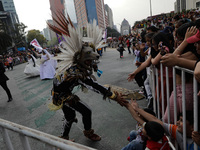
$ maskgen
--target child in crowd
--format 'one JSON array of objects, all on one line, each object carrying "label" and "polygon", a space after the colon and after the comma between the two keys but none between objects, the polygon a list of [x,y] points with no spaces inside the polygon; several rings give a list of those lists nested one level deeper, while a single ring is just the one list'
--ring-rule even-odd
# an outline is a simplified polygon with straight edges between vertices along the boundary
[{"label": "child in crowd", "polygon": [[[164,123],[160,120],[154,116],[144,111],[143,109],[139,108],[139,107],[136,101],[131,100],[131,103],[124,103],[126,107],[130,112],[133,117],[139,121],[141,121],[137,114],[136,112],[137,112],[150,122],[152,122],[150,121],[156,122],[163,126],[164,129],[166,133],[176,140],[181,150],[185,149],[184,148],[183,141],[183,118],[181,113],[178,122],[177,120],[177,125]],[[196,140],[195,136],[198,136],[196,132],[194,132],[194,127],[193,129],[194,124],[193,111],[186,111],[186,134],[187,138],[186,140],[187,150],[194,150],[194,142],[192,139],[192,135]],[[198,150],[200,150],[200,148],[198,145]],[[159,132],[158,129],[157,132]],[[197,141],[199,142],[198,139]],[[200,119],[200,116],[199,117]],[[199,125],[200,127],[200,124]]]},{"label": "child in crowd", "polygon": [[[164,130],[161,124],[158,123],[154,121],[150,121],[146,123],[136,112],[131,104],[132,103],[126,102],[128,103],[123,103],[130,112],[134,119],[140,123],[141,125],[142,123],[143,128],[142,132],[145,137],[147,138],[146,142],[146,146],[145,150],[164,150],[170,150],[169,144],[167,139],[165,135],[164,134]],[[149,113],[148,113],[143,110],[145,113],[151,115],[149,116],[154,116]],[[147,119],[144,115],[143,117]],[[156,118],[155,115],[154,117]]]},{"label": "child in crowd", "polygon": [[[123,146],[122,150],[140,150],[145,148],[146,138],[143,134],[143,128],[142,123],[141,125],[138,121],[136,125],[136,130],[132,130],[130,133],[130,135],[127,139],[129,142],[130,140],[130,143],[124,147]],[[156,115],[151,109],[145,108],[144,111],[153,115],[156,116]],[[141,119],[142,119],[146,122],[149,122],[146,119],[141,116],[140,115]]]}]

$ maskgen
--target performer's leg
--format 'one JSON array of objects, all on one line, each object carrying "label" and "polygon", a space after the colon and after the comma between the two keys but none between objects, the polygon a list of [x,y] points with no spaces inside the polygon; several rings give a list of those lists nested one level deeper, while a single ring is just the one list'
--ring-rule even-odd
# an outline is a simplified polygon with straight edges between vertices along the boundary
[{"label": "performer's leg", "polygon": [[86,104],[81,101],[79,101],[79,103],[78,101],[74,107],[73,105],[73,108],[82,114],[82,120],[84,125],[84,129],[85,129],[83,132],[86,137],[94,141],[98,141],[102,139],[101,138],[99,135],[95,134],[93,129],[91,129],[91,117],[92,113],[90,109]]},{"label": "performer's leg", "polygon": [[69,133],[73,122],[77,122],[76,118],[74,117],[76,117],[75,110],[72,108],[64,104],[62,109],[64,114],[64,116],[66,120],[65,124],[64,125],[64,129],[63,133],[61,137],[68,140],[69,138]]},{"label": "performer's leg", "polygon": [[84,129],[87,130],[91,129],[91,123],[92,125],[91,119],[92,113],[90,108],[86,104],[81,101],[80,101],[76,103],[77,104],[72,107],[77,111],[82,114],[82,120],[84,125]]}]

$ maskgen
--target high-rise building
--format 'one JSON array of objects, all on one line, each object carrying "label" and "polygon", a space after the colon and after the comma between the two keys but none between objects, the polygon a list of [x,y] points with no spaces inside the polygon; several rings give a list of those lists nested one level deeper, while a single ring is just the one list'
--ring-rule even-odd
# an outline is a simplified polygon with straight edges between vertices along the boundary
[{"label": "high-rise building", "polygon": [[[61,13],[66,14],[65,11],[65,0],[49,0],[50,4],[50,8],[52,17],[52,20],[48,20],[47,22],[51,23],[51,24],[56,26],[59,27],[60,27],[58,23],[57,24],[53,18],[56,18],[54,19],[58,20],[56,14],[60,12],[63,12]],[[51,40],[56,37],[57,38],[56,34],[50,30],[50,38]]]},{"label": "high-rise building", "polygon": [[105,5],[105,9],[106,15],[108,19],[107,18],[108,21],[108,25],[110,28],[114,28],[113,17],[112,9],[106,4]]},{"label": "high-rise building", "polygon": [[75,4],[75,7],[77,19],[78,25],[83,26],[81,27],[87,26],[85,25],[89,22],[92,22],[94,18],[97,22],[98,26],[104,29],[107,27],[107,18],[105,14],[104,1],[105,0],[74,0]]},{"label": "high-rise building", "polygon": [[76,13],[75,9],[74,0],[65,0],[65,6],[66,10],[65,8],[66,11],[65,11],[70,17],[70,18],[74,25],[75,27],[77,24],[77,20]]},{"label": "high-rise building", "polygon": [[6,11],[10,13],[12,24],[20,23],[19,22],[18,15],[17,15],[15,7],[13,0],[0,0],[2,3],[4,11]]},{"label": "high-rise building", "polygon": [[50,41],[51,40],[50,35],[50,33],[49,28],[44,28],[43,30],[43,34],[46,39],[46,40]]},{"label": "high-rise building", "polygon": [[[53,38],[57,38],[56,33],[49,29],[49,27],[47,26],[46,30],[47,29],[48,34],[47,34],[49,40],[52,40]],[[47,23],[53,24],[53,20],[47,20]],[[49,35],[48,35],[49,34]]]},{"label": "high-rise building", "polygon": [[[65,0],[49,0],[50,4],[50,8],[52,17],[53,18],[57,19],[56,14],[56,13],[61,12],[64,14],[65,14]],[[59,28],[59,26],[53,19],[53,25],[58,26]]]},{"label": "high-rise building", "polygon": [[127,20],[125,19],[124,19],[121,24],[121,32],[120,30],[121,34],[122,35],[128,35],[130,32],[130,26]]}]

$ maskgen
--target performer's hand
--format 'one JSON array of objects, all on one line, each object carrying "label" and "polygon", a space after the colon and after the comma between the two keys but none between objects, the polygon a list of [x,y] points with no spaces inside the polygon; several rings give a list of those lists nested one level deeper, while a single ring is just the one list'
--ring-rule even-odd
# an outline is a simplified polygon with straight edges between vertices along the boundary
[{"label": "performer's hand", "polygon": [[121,92],[119,95],[119,93],[115,91],[114,93],[117,95],[116,99],[117,103],[118,103],[122,106],[126,106],[129,102],[123,98],[124,94],[123,96]]}]

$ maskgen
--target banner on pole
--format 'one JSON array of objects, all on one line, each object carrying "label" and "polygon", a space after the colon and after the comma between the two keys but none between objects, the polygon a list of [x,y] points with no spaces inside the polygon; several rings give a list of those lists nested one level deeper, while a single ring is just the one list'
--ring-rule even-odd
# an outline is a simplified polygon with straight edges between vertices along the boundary
[{"label": "banner on pole", "polygon": [[36,49],[37,50],[40,52],[41,52],[43,48],[41,47],[36,38],[34,39],[30,42],[30,45],[34,46]]}]

